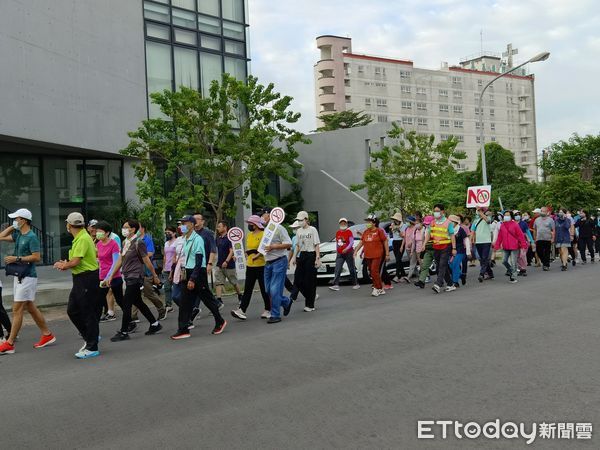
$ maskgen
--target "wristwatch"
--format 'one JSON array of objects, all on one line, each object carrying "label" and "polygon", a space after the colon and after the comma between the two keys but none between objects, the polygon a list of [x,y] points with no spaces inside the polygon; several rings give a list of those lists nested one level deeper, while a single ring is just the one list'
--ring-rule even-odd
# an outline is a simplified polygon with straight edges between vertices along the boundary
[{"label": "wristwatch", "polygon": [[19,263],[20,263],[22,259],[20,256],[16,258],[16,262]]}]

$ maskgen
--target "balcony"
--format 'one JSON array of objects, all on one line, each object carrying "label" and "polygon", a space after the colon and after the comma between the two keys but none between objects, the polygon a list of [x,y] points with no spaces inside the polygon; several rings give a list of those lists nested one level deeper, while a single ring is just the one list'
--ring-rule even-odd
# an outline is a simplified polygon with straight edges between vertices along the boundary
[{"label": "balcony", "polygon": [[340,67],[341,66],[332,59],[323,59],[319,61],[318,61],[315,66],[317,70],[317,71],[321,72],[327,70],[335,71],[336,67],[339,69]]},{"label": "balcony", "polygon": [[321,113],[332,112],[336,112],[335,105],[334,103],[321,103],[320,106],[321,107],[320,110]]}]

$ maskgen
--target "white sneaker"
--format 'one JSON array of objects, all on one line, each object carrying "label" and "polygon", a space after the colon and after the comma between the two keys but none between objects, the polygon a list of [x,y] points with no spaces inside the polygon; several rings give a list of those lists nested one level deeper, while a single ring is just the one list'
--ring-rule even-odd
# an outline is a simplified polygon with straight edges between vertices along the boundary
[{"label": "white sneaker", "polygon": [[451,292],[456,290],[457,289],[456,286],[452,285],[445,287],[445,292]]},{"label": "white sneaker", "polygon": [[265,310],[261,315],[261,319],[270,319],[271,317],[270,311]]},{"label": "white sneaker", "polygon": [[84,350],[79,352],[75,354],[75,357],[79,359],[86,359],[99,356],[100,354],[99,350],[93,351],[85,349]]},{"label": "white sneaker", "polygon": [[441,287],[436,284],[434,284],[432,288],[436,293],[440,293],[441,291]]},{"label": "white sneaker", "polygon": [[235,310],[233,310],[231,311],[231,315],[236,318],[242,320],[246,320],[247,318],[247,317],[243,311],[239,308]]},{"label": "white sneaker", "polygon": [[87,344],[84,340],[83,346],[79,349],[78,353],[80,353],[84,351],[87,345]]},{"label": "white sneaker", "polygon": [[386,293],[387,292],[383,289],[380,289],[379,291],[380,295],[385,295]]},{"label": "white sneaker", "polygon": [[333,285],[329,287],[330,290],[335,291],[339,291],[340,289],[338,285]]},{"label": "white sneaker", "polygon": [[357,290],[360,289],[360,285],[358,284],[354,285],[352,288],[353,290]]},{"label": "white sneaker", "polygon": [[304,307],[304,312],[311,312],[315,311],[315,308]]},{"label": "white sneaker", "polygon": [[379,290],[375,288],[373,288],[371,295],[371,296],[376,297],[378,297],[380,294],[380,290]]}]

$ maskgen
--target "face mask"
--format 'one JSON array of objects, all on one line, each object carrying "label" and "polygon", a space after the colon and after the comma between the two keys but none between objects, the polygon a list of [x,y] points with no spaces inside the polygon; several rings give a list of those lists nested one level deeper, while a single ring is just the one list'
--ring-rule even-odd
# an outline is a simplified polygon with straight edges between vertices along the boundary
[{"label": "face mask", "polygon": [[567,215],[566,213],[566,217],[570,219],[572,218],[572,214],[570,213],[568,213]]},{"label": "face mask", "polygon": [[548,214],[543,212],[541,213],[540,214],[541,217],[546,217],[547,215]]},{"label": "face mask", "polygon": [[105,232],[103,232],[97,231],[96,234],[96,238],[99,240],[101,240],[105,238],[106,236]]},{"label": "face mask", "polygon": [[370,222],[366,224],[366,228],[369,229],[373,228],[373,223],[370,223]]},{"label": "face mask", "polygon": [[165,239],[168,241],[172,239],[173,235],[172,233],[166,233],[165,235]]},{"label": "face mask", "polygon": [[508,222],[511,221],[511,216],[504,216],[503,218],[504,222]]},{"label": "face mask", "polygon": [[529,217],[530,216],[527,215],[523,216],[523,220],[527,221],[528,219],[529,221]]},{"label": "face mask", "polygon": [[130,234],[130,229],[124,228],[123,227],[122,232],[123,237],[128,238]]},{"label": "face mask", "polygon": [[186,225],[181,225],[181,230],[182,234],[186,234],[188,231],[188,226]]},{"label": "face mask", "polygon": [[345,225],[340,225],[340,230],[346,230],[348,227]]},{"label": "face mask", "polygon": [[12,225],[15,230],[19,230],[21,226],[17,220],[14,220]]},{"label": "face mask", "polygon": [[521,216],[520,215],[516,215],[515,218],[515,220],[520,221],[521,220]]},{"label": "face mask", "polygon": [[247,227],[248,229],[248,230],[252,232],[255,231],[256,227],[255,229],[255,225],[250,224],[249,223]]},{"label": "face mask", "polygon": [[565,215],[563,212],[559,212],[558,215],[559,218],[564,218],[564,214]]},{"label": "face mask", "polygon": [[442,216],[441,212],[434,212],[433,215],[436,219],[438,219]]}]

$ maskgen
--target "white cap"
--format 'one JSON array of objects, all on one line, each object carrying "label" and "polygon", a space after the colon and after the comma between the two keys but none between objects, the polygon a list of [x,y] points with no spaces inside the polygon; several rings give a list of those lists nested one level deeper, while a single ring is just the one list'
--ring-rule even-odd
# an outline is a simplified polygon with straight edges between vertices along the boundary
[{"label": "white cap", "polygon": [[300,222],[297,219],[291,226],[292,229],[300,228],[301,226]]},{"label": "white cap", "polygon": [[32,214],[28,209],[22,208],[13,213],[8,215],[9,218],[14,219],[18,218],[18,217],[29,220],[32,220]]},{"label": "white cap", "polygon": [[84,226],[85,222],[84,218],[82,214],[77,212],[73,212],[68,215],[68,216],[66,220],[67,223],[74,226]]},{"label": "white cap", "polygon": [[541,213],[541,209],[539,208],[537,208],[533,210],[533,213],[539,213],[537,214]]},{"label": "white cap", "polygon": [[343,217],[339,219],[338,223],[340,223],[344,221],[347,223],[348,223],[348,222],[347,218]]},{"label": "white cap", "polygon": [[296,220],[305,220],[309,218],[308,213],[305,211],[300,211],[297,215]]}]

